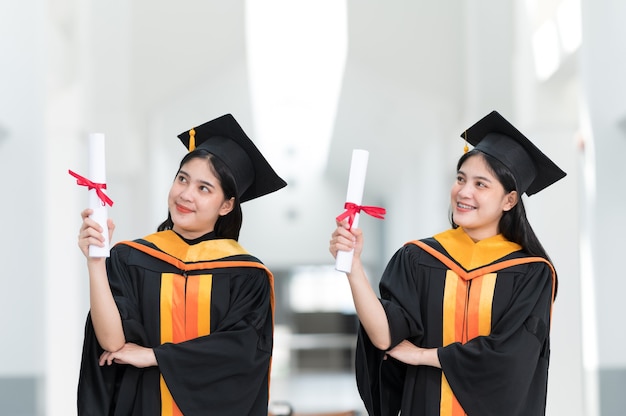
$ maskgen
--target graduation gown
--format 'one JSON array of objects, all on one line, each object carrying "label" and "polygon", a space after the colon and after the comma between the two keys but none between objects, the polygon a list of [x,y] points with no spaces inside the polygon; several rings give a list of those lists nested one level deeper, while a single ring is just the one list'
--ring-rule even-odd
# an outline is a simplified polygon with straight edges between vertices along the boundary
[{"label": "graduation gown", "polygon": [[112,292],[121,316],[126,341],[153,348],[159,366],[141,369],[128,365],[98,366],[98,359],[103,351],[96,339],[91,320],[87,319],[78,389],[78,415],[93,415],[213,415],[254,416],[267,415],[270,367],[273,337],[274,292],[272,274],[259,260],[250,255],[234,240],[212,239],[189,245],[172,231],[162,231],[138,240],[118,243],[107,260],[107,271]]},{"label": "graduation gown", "polygon": [[421,347],[436,348],[442,369],[426,366],[410,366],[391,358],[384,359],[386,353],[374,347],[363,329],[359,330],[356,357],[356,372],[358,389],[370,415],[382,416],[395,415],[400,411],[402,416],[537,416],[545,414],[548,368],[550,350],[549,332],[555,281],[554,269],[545,259],[527,256],[519,246],[500,235],[475,243],[460,228],[444,232],[428,239],[408,243],[397,251],[387,266],[380,283],[381,301],[388,319],[391,335],[391,348],[406,339]]}]

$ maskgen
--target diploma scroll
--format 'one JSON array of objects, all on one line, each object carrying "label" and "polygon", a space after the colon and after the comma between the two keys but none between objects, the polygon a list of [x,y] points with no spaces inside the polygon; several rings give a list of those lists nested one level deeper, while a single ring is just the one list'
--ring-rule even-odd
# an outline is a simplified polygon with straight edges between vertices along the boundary
[{"label": "diploma scroll", "polygon": [[[361,205],[363,195],[369,152],[361,149],[353,149],[349,178],[346,201],[357,205]],[[353,250],[349,251],[337,251],[335,270],[350,273],[353,257]],[[357,211],[354,215],[351,227],[358,227],[358,222],[360,214]]]},{"label": "diploma scroll", "polygon": [[[107,223],[108,219],[108,212],[106,204],[101,198],[96,189],[89,188],[89,208],[94,211],[90,217],[102,227],[102,233],[105,239],[103,248],[93,245],[89,245],[89,257],[109,257],[110,250],[109,245],[109,235]],[[100,184],[106,184],[105,153],[105,135],[101,133],[93,133],[89,135],[88,149],[89,147],[89,164],[88,177],[93,183]]]}]

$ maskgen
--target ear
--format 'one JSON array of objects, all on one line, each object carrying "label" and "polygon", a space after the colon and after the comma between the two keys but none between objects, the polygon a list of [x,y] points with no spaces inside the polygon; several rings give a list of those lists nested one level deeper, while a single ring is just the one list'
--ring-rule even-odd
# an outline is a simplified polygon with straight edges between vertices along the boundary
[{"label": "ear", "polygon": [[235,198],[231,197],[230,199],[226,200],[223,202],[221,208],[220,206],[219,214],[220,216],[224,216],[231,212],[233,210],[235,202]]},{"label": "ear", "polygon": [[510,211],[517,204],[519,196],[517,191],[511,191],[511,192],[507,194],[504,198],[503,211]]}]

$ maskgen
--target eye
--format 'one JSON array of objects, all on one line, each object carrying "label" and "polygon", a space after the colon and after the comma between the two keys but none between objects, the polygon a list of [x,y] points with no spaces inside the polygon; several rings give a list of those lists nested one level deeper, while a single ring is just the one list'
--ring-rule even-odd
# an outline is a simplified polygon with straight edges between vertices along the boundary
[{"label": "eye", "polygon": [[465,181],[464,177],[461,175],[457,175],[457,179],[456,177],[457,183],[464,183]]},{"label": "eye", "polygon": [[200,191],[206,193],[210,192],[210,188],[208,186],[204,185],[203,185],[199,187]]},{"label": "eye", "polygon": [[187,182],[187,178],[186,177],[182,175],[178,175],[177,180],[178,182],[185,183]]}]

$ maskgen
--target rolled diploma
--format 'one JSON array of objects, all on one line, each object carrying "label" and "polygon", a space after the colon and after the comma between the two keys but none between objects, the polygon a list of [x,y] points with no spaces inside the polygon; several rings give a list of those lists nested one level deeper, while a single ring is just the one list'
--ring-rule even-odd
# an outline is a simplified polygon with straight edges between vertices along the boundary
[{"label": "rolled diploma", "polygon": [[[101,133],[93,133],[88,136],[89,162],[89,174],[88,179],[95,183],[106,184],[105,153],[105,136]],[[95,189],[89,189],[89,207],[94,211],[90,217],[102,227],[103,235],[105,239],[103,248],[93,245],[89,245],[89,257],[109,257],[110,250],[109,247],[109,235],[107,223],[108,215],[107,207],[98,196]]]},{"label": "rolled diploma", "polygon": [[[350,202],[361,206],[365,181],[369,152],[361,149],[353,149],[349,178],[347,191],[346,202]],[[350,273],[353,257],[353,250],[348,251],[337,251],[335,270]],[[358,222],[360,214],[356,212],[352,226],[354,228],[358,227]]]}]

